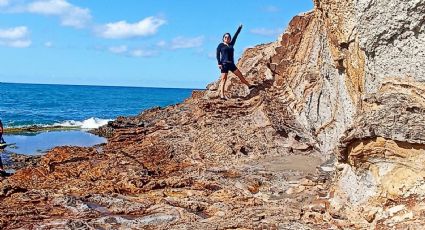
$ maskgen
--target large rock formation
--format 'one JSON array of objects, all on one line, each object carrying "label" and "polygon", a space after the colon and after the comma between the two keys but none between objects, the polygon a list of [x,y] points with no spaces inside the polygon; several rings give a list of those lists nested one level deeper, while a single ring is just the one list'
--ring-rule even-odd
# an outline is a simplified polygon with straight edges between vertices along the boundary
[{"label": "large rock formation", "polygon": [[276,42],[260,45],[245,51],[238,65],[249,81],[259,85],[250,94],[237,79],[231,79],[228,89],[229,101],[217,100],[217,82],[209,85],[207,91],[196,91],[183,104],[149,110],[135,117],[118,119],[97,131],[109,137],[106,145],[93,148],[62,147],[52,150],[35,166],[20,170],[13,176],[1,182],[0,208],[9,212],[0,213],[0,223],[3,228],[55,228],[59,227],[82,228],[222,229],[231,228],[307,229],[340,227],[344,228],[418,227],[423,225],[424,198],[425,132],[424,66],[425,60],[425,2],[420,0],[410,1],[391,0],[386,2],[372,0],[342,1],[316,0],[313,11],[294,17],[287,30]]},{"label": "large rock formation", "polygon": [[369,1],[316,1],[316,7],[323,16],[323,20],[328,25],[326,34],[333,34],[327,39],[331,45],[332,55],[340,71],[338,77],[345,82],[344,87],[355,110],[345,119],[351,123],[342,129],[345,134],[334,136],[340,140],[335,152],[339,157],[341,171],[335,181],[334,196],[331,200],[332,212],[363,226],[398,226],[418,228],[423,222],[421,215],[423,211],[423,175],[422,171],[424,160],[424,102],[424,67],[419,63],[425,63],[425,1],[391,1],[387,2]]}]

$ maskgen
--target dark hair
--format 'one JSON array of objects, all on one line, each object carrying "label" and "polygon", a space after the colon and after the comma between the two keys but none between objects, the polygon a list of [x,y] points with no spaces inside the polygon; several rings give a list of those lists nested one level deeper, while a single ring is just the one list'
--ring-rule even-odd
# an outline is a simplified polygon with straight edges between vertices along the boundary
[{"label": "dark hair", "polygon": [[227,34],[231,40],[231,36],[230,33],[225,33],[222,38],[223,41],[224,39],[224,38]]}]

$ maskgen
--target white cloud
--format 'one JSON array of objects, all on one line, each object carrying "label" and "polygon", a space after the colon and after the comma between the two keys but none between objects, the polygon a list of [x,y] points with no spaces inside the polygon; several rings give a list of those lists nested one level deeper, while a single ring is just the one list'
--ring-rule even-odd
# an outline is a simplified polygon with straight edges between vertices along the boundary
[{"label": "white cloud", "polygon": [[156,43],[156,46],[162,48],[174,50],[179,49],[184,49],[201,47],[203,44],[204,40],[204,36],[200,36],[191,38],[180,36],[176,37],[169,42],[162,40]]},{"label": "white cloud", "polygon": [[60,15],[66,13],[67,10],[73,6],[67,2],[63,0],[49,0],[47,1],[37,1],[29,4],[28,7],[28,12],[37,13],[47,15]]},{"label": "white cloud", "polygon": [[123,45],[119,46],[117,46],[109,47],[108,50],[113,53],[120,54],[120,53],[124,53],[128,50],[127,46]]},{"label": "white cloud", "polygon": [[31,41],[28,37],[29,35],[29,31],[27,27],[23,26],[19,26],[19,27],[4,29],[0,29],[0,45],[5,46],[17,48],[25,48],[30,46],[32,42]]},{"label": "white cloud", "polygon": [[32,42],[31,40],[13,40],[11,41],[0,41],[0,44],[11,47],[16,48],[26,48],[30,46]]},{"label": "white cloud", "polygon": [[7,6],[9,4],[9,0],[0,0],[0,7]]},{"label": "white cloud", "polygon": [[166,21],[162,19],[151,16],[144,19],[136,23],[131,24],[124,21],[120,21],[113,23],[109,23],[101,27],[98,32],[100,36],[105,38],[112,39],[128,38],[135,37],[141,37],[153,35],[156,33],[159,27],[166,23]]},{"label": "white cloud", "polygon": [[167,42],[163,40],[159,41],[156,45],[159,47],[163,48],[167,46]]},{"label": "white cloud", "polygon": [[27,36],[28,34],[28,28],[24,26],[19,26],[19,27],[4,29],[0,29],[0,39],[11,39],[9,40],[19,39]]},{"label": "white cloud", "polygon": [[254,28],[256,29],[252,29],[249,31],[253,34],[264,36],[276,36],[282,33],[283,31],[284,30],[279,28],[277,29],[258,28]]},{"label": "white cloud", "polygon": [[69,3],[65,0],[41,0],[28,4],[26,11],[32,13],[45,15],[52,16],[56,16],[60,17],[61,23],[62,25],[67,26],[78,28],[82,28],[86,26],[90,21],[92,17],[89,9],[80,8]]},{"label": "white cloud", "polygon": [[132,48],[134,49],[129,48],[125,45],[121,45],[119,46],[112,46],[107,48],[107,52],[108,51],[115,54],[130,57],[150,57],[158,55],[158,51],[154,50],[147,50],[140,48]]},{"label": "white cloud", "polygon": [[130,57],[131,56],[136,57],[151,57],[157,55],[157,52],[148,50],[150,51],[140,49],[136,49],[129,52]]},{"label": "white cloud", "polygon": [[49,48],[53,46],[53,43],[49,41],[48,41],[44,43],[44,46],[48,48]]},{"label": "white cloud", "polygon": [[192,38],[178,37],[174,38],[171,42],[170,48],[173,49],[177,49],[192,48],[199,47],[203,45],[204,38],[203,36],[199,36],[197,37]]},{"label": "white cloud", "polygon": [[272,5],[265,7],[264,10],[265,11],[269,13],[275,13],[280,11],[280,9],[278,7],[274,6],[270,6]]}]

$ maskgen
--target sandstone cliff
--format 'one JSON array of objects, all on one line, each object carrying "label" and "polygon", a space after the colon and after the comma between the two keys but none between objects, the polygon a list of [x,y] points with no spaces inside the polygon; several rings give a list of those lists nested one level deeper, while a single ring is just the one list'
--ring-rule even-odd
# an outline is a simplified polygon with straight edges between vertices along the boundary
[{"label": "sandstone cliff", "polygon": [[228,101],[217,100],[216,83],[210,84],[206,91],[197,91],[182,104],[148,110],[135,117],[118,119],[98,131],[109,137],[106,145],[93,148],[62,147],[51,150],[37,165],[20,170],[13,176],[1,182],[0,207],[8,212],[0,213],[0,223],[3,228],[110,228],[201,229],[264,228],[275,229],[420,227],[424,221],[422,215],[425,208],[424,158],[425,68],[425,0],[405,1],[395,0],[380,2],[374,0],[348,1],[315,0],[315,10],[295,17],[276,42],[260,45],[245,51],[237,65],[250,81],[259,85],[250,93],[234,78],[228,86]]}]

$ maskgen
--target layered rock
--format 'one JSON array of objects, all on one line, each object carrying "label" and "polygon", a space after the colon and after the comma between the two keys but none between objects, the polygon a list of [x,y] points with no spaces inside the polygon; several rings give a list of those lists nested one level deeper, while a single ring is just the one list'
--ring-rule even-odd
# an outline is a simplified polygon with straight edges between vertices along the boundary
[{"label": "layered rock", "polygon": [[353,89],[352,102],[357,105],[355,115],[352,119],[350,127],[344,130],[344,135],[338,137],[340,141],[336,152],[340,159],[339,167],[341,171],[335,182],[334,191],[335,196],[331,201],[333,212],[363,226],[401,226],[420,227],[422,220],[421,215],[423,203],[423,179],[421,171],[424,151],[423,114],[424,105],[423,96],[424,83],[423,85],[424,69],[419,63],[425,63],[424,29],[425,15],[425,1],[399,1],[381,2],[373,1],[343,2],[319,1],[315,3],[327,20],[333,22],[327,30],[336,36],[332,42],[336,48],[333,56],[342,58],[338,60],[343,71],[341,75],[346,78],[346,89]]},{"label": "layered rock", "polygon": [[[422,226],[425,188],[423,183],[424,147],[424,86],[425,41],[424,34],[425,2],[393,0],[384,3],[372,0],[352,1],[316,0],[313,11],[294,17],[285,33],[276,42],[260,45],[245,51],[237,64],[245,76],[259,87],[250,92],[235,78],[231,78],[227,90],[230,99],[226,101],[217,99],[217,82],[209,85],[206,91],[196,91],[182,104],[149,110],[137,116],[128,118],[121,117],[97,131],[108,136],[108,144],[94,148],[56,148],[43,157],[38,165],[21,170],[1,183],[0,208],[11,211],[0,214],[1,226],[5,228],[31,227],[50,228],[62,227],[105,228],[204,229],[247,228],[358,228],[415,227]],[[333,155],[337,157],[337,171],[333,173]]]}]

